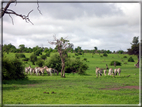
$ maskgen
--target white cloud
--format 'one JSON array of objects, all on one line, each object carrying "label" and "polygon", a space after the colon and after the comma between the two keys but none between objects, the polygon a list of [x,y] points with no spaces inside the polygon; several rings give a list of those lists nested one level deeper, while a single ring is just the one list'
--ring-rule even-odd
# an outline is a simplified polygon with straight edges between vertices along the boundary
[{"label": "white cloud", "polygon": [[33,47],[39,45],[39,46],[56,47],[49,44],[48,41],[53,41],[53,35],[56,34],[57,38],[63,37],[67,37],[70,41],[70,42],[74,44],[74,47],[80,46],[84,49],[94,49],[95,45],[99,49],[108,49],[112,51],[122,49],[126,51],[130,47],[130,43],[134,36],[140,36],[140,5],[137,3],[96,3],[70,3],[66,4],[62,3],[52,3],[48,4],[44,3],[39,3],[42,15],[38,12],[36,3],[30,4],[26,4],[18,3],[17,6],[13,5],[9,6],[13,9],[18,13],[27,14],[30,10],[34,10],[30,15],[31,22],[35,24],[27,23],[19,17],[12,15],[13,20],[15,25],[12,25],[12,21],[9,16],[5,15],[3,21],[3,44],[11,43],[17,47],[21,44],[25,44],[26,47]]}]

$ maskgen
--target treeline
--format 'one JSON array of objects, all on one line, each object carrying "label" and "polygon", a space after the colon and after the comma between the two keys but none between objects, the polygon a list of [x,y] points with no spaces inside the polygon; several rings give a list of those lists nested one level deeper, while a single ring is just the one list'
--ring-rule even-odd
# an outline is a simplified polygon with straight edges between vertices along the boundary
[{"label": "treeline", "polygon": [[[7,52],[8,55],[9,52],[16,53],[33,53],[31,52],[37,53],[44,52],[48,53],[49,51],[49,53],[53,52],[57,52],[57,47],[56,47],[53,49],[50,47],[51,48],[43,47],[36,46],[32,48],[30,47],[28,48],[27,46],[26,48],[24,44],[19,45],[19,48],[17,48],[13,45],[11,43],[7,45],[5,43],[2,47],[3,52]],[[86,50],[81,49],[81,48],[79,45],[77,48],[73,49],[74,48],[68,49],[67,50],[68,52],[75,53],[79,53],[77,54],[81,55],[85,53],[93,53],[91,54],[100,53],[98,54],[102,53],[106,53],[108,54],[113,53],[117,53],[121,54],[128,53],[123,51],[124,50],[113,51],[113,52],[109,50],[103,50],[105,49],[99,50],[98,51],[97,47],[93,47],[95,48],[91,50],[84,49]]]}]

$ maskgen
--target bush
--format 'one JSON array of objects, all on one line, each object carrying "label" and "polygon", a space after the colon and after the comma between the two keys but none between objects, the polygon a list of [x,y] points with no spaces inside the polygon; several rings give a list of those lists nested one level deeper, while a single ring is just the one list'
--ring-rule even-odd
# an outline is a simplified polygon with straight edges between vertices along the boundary
[{"label": "bush", "polygon": [[37,61],[37,56],[34,54],[33,53],[30,57],[30,61],[34,64],[32,65],[35,65],[35,61]]},{"label": "bush", "polygon": [[76,57],[76,59],[80,59],[80,57]]},{"label": "bush", "polygon": [[125,58],[127,58],[127,56],[122,57]]},{"label": "bush", "polygon": [[107,57],[108,55],[105,53],[102,55]]},{"label": "bush", "polygon": [[[67,73],[76,72],[81,75],[81,74],[85,74],[85,70],[89,67],[87,65],[82,63],[80,60],[76,59],[74,59],[66,58],[65,61],[65,72]],[[62,69],[61,63],[61,59],[59,55],[60,54],[54,54],[45,65],[48,67],[54,68],[55,69],[59,71],[60,73],[61,71],[61,67]]]},{"label": "bush", "polygon": [[15,56],[17,58],[26,58],[24,54],[22,53],[16,53]]},{"label": "bush", "polygon": [[134,60],[131,56],[128,60],[128,62],[134,62]]},{"label": "bush", "polygon": [[88,68],[89,67],[85,64],[83,64],[80,60],[74,59],[76,60],[70,59],[69,58],[67,62],[66,60],[66,64],[65,69],[66,73],[76,72],[77,73],[81,75],[85,74],[85,72]]},{"label": "bush", "polygon": [[75,53],[75,56],[78,56],[78,53]]},{"label": "bush", "polygon": [[87,58],[82,59],[85,61],[87,61]]},{"label": "bush", "polygon": [[50,57],[50,52],[47,52],[46,55],[48,57]]},{"label": "bush", "polygon": [[61,66],[61,59],[59,55],[60,54],[53,54],[45,65],[50,68],[53,68],[60,72],[62,67]]},{"label": "bush", "polygon": [[121,66],[121,63],[117,61],[111,61],[110,65],[113,66],[114,64],[114,62],[116,62],[116,66]]},{"label": "bush", "polygon": [[4,57],[2,61],[2,80],[9,80],[16,79],[14,80],[20,79],[24,79],[28,77],[24,74],[24,67],[21,61],[16,58],[14,59],[9,59],[5,57]]},{"label": "bush", "polygon": [[42,55],[41,57],[44,61],[45,60],[47,56],[46,55]]},{"label": "bush", "polygon": [[78,52],[78,55],[82,55],[82,53],[80,52]]},{"label": "bush", "polygon": [[44,61],[41,59],[40,59],[36,62],[36,66],[37,64],[40,68],[41,67],[44,65]]},{"label": "bush", "polygon": [[42,55],[42,50],[40,49],[37,50],[33,53],[38,56],[41,55]]},{"label": "bush", "polygon": [[23,61],[29,61],[29,58],[25,58],[23,59],[21,60]]}]

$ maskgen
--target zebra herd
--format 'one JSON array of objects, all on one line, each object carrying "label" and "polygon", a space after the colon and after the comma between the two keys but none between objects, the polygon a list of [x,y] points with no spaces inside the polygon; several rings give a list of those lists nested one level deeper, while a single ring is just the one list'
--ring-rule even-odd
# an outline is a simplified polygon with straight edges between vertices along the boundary
[{"label": "zebra herd", "polygon": [[[114,75],[112,76],[117,75],[117,72],[120,76],[121,70],[120,68],[116,69],[114,69],[114,73],[112,68],[111,67],[108,72],[108,75]],[[98,76],[102,76],[103,72],[103,69],[96,67],[96,74],[97,78]],[[105,68],[104,73],[105,77],[107,72]]]},{"label": "zebra herd", "polygon": [[38,73],[40,76],[41,74],[44,75],[44,70],[46,70],[47,74],[51,76],[52,76],[52,73],[55,73],[53,74],[57,73],[57,76],[59,72],[55,69],[53,68],[48,68],[47,66],[41,67],[30,68],[32,67],[30,65],[29,67],[25,67],[25,73],[29,74],[29,72],[32,76],[32,74],[36,74],[38,77]]}]

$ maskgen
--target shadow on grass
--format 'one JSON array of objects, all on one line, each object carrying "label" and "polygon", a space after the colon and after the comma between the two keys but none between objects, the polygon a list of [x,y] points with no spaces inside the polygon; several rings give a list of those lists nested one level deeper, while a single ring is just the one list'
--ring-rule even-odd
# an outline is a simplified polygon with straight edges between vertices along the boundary
[{"label": "shadow on grass", "polygon": [[3,79],[2,84],[17,84],[21,85],[32,84],[36,84],[46,82],[49,80],[32,80],[24,79],[22,80],[4,80]]},{"label": "shadow on grass", "polygon": [[20,88],[32,87],[38,84],[40,84],[46,82],[48,83],[48,80],[31,80],[26,79],[22,80],[5,80],[3,81],[3,85],[4,85],[7,84],[11,86],[3,86],[2,89],[3,90],[16,90]]}]

